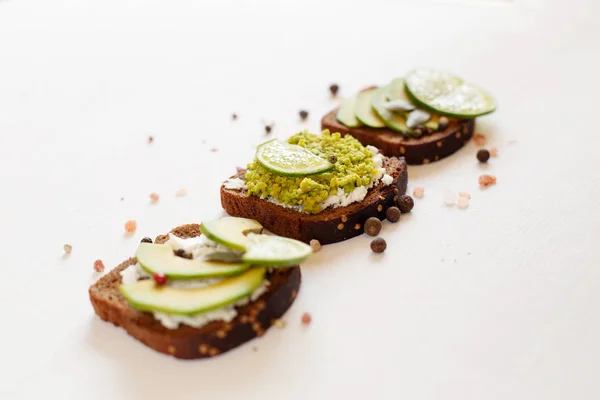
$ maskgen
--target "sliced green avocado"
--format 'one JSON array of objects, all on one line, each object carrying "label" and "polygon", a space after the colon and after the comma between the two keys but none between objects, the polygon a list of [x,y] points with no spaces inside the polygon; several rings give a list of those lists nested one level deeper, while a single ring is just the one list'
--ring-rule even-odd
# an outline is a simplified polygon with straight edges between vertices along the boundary
[{"label": "sliced green avocado", "polygon": [[312,252],[311,246],[297,240],[271,235],[263,235],[249,234],[247,244],[248,251],[242,255],[242,260],[248,264],[273,267],[288,267],[297,265],[304,261]]},{"label": "sliced green avocado", "polygon": [[406,126],[406,119],[403,113],[395,113],[388,110],[383,105],[389,97],[391,85],[379,87],[372,96],[372,106],[375,111],[384,122],[388,128],[401,133],[408,134],[412,131]]},{"label": "sliced green avocado", "polygon": [[353,98],[346,99],[342,102],[339,108],[336,116],[338,121],[347,127],[353,128],[361,126],[362,124],[356,117],[354,110],[356,105],[356,97],[351,97]]},{"label": "sliced green avocado", "polygon": [[374,110],[372,106],[372,98],[378,88],[374,88],[365,90],[357,94],[356,99],[355,114],[357,119],[363,124],[373,128],[382,128],[386,126],[384,122],[378,115]]},{"label": "sliced green avocado", "polygon": [[250,232],[260,233],[263,227],[260,223],[252,219],[232,217],[225,217],[220,219],[203,222],[200,227],[201,232],[210,239],[218,243],[230,248],[241,251],[246,251],[245,243],[247,239],[246,234]]},{"label": "sliced green avocado", "polygon": [[145,280],[127,285],[121,285],[120,291],[132,307],[142,311],[159,312],[182,315],[192,315],[216,309],[232,304],[241,299],[250,295],[265,280],[266,268],[253,268],[240,275],[225,279],[216,284],[200,288],[190,289],[175,288],[156,285],[153,280]]},{"label": "sliced green avocado", "polygon": [[141,243],[138,248],[136,255],[137,260],[144,270],[151,274],[160,273],[166,275],[170,279],[190,279],[212,277],[221,277],[236,275],[241,273],[250,267],[240,262],[234,263],[226,263],[210,261],[205,261],[201,259],[188,259],[181,257],[175,255],[171,246],[169,245],[146,243]]}]

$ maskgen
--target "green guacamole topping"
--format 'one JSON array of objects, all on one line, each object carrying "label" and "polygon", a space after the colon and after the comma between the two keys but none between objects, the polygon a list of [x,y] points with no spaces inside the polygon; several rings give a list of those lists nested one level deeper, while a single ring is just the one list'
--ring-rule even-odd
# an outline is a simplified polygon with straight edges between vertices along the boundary
[{"label": "green guacamole topping", "polygon": [[343,137],[338,133],[331,133],[326,129],[321,135],[311,134],[306,131],[297,134],[288,139],[288,143],[302,146],[315,154],[326,159],[337,159],[335,167],[332,171],[316,175],[301,177],[288,177],[276,175],[263,168],[256,160],[248,165],[245,179],[250,194],[263,198],[271,197],[282,203],[292,206],[302,206],[304,211],[310,213],[317,213],[321,211],[320,203],[327,199],[331,195],[336,195],[340,187],[345,193],[349,193],[359,186],[369,186],[377,173],[373,160],[373,153],[350,135]]}]

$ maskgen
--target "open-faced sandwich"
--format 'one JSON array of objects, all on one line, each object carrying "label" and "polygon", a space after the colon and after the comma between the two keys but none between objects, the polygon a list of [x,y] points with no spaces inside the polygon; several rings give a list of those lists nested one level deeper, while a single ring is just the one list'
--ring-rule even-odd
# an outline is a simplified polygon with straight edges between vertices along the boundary
[{"label": "open-faced sandwich", "polygon": [[493,112],[496,107],[495,100],[482,89],[456,76],[444,72],[428,69],[417,69],[409,73],[406,77],[395,79],[385,86],[366,88],[354,97],[344,101],[339,108],[332,111],[323,117],[321,123],[323,129],[352,135],[363,144],[377,147],[387,156],[404,156],[408,164],[426,164],[451,155],[463,146],[473,135],[476,117]]},{"label": "open-faced sandwich", "polygon": [[223,208],[232,216],[256,219],[271,232],[308,243],[312,240],[318,240],[322,245],[337,242],[362,234],[366,220],[373,216],[384,220],[387,208],[393,206],[396,199],[405,193],[407,185],[407,168],[403,158],[385,157],[374,146],[364,146],[352,136],[343,136],[326,130],[320,135],[303,132],[294,135],[286,141],[271,140],[258,147],[254,161],[243,171],[225,181],[221,188],[221,200]]},{"label": "open-faced sandwich", "polygon": [[190,359],[216,356],[261,335],[285,313],[294,301],[300,287],[301,279],[299,264],[311,254],[311,247],[298,241],[271,235],[261,234],[262,226],[255,220],[228,217],[199,224],[186,225],[173,229],[169,234],[159,236],[154,243],[148,240],[140,244],[135,257],[127,260],[103,277],[89,289],[90,299],[97,314],[104,320],[124,328],[130,335],[157,351],[179,358]]}]

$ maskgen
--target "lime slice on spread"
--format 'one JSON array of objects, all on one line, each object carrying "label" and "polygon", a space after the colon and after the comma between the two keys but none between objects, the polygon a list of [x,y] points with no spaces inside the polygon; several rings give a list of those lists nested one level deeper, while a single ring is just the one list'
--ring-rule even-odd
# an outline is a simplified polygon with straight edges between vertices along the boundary
[{"label": "lime slice on spread", "polygon": [[259,146],[256,152],[256,160],[265,168],[276,175],[289,176],[305,176],[323,173],[333,169],[334,165],[322,158],[312,153],[303,147],[274,139]]},{"label": "lime slice on spread", "polygon": [[342,102],[338,110],[336,117],[338,121],[347,127],[353,128],[361,126],[362,124],[356,117],[354,110],[356,105],[356,97],[352,97],[343,101]]},{"label": "lime slice on spread", "polygon": [[312,252],[312,248],[308,245],[299,241],[283,237],[260,234],[249,234],[247,240],[247,251],[242,257],[242,261],[248,264],[259,266],[280,267],[288,267],[297,265],[304,261]]},{"label": "lime slice on spread", "polygon": [[493,112],[497,106],[494,99],[482,89],[458,77],[442,71],[427,69],[417,69],[409,73],[405,79],[405,85],[406,91],[412,101],[423,107],[444,115],[461,118],[472,118]]}]

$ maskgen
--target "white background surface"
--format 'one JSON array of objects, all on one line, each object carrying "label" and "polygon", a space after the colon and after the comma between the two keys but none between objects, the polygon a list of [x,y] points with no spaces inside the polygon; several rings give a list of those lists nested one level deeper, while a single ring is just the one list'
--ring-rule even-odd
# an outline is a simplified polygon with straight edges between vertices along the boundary
[{"label": "white background surface", "polygon": [[[600,9],[597,1],[371,1],[353,5],[348,1],[261,2],[221,1],[206,2],[0,0],[0,241],[3,251],[0,285],[0,399],[64,398],[69,399],[334,399],[599,399],[600,275],[600,180],[598,175],[600,64]],[[261,119],[276,121],[275,136],[283,138],[305,127],[317,131],[320,116],[337,104],[328,97],[328,85],[335,80],[345,96],[366,85],[384,83],[416,66],[432,66],[456,72],[489,89],[499,100],[498,112],[479,121],[478,128],[501,153],[485,167],[478,166],[472,142],[453,157],[431,165],[410,168],[410,187],[425,186],[426,195],[398,225],[385,224],[382,235],[390,245],[383,257],[371,254],[367,236],[325,248],[305,265],[302,291],[286,318],[288,326],[211,361],[181,362],[154,352],[94,316],[86,289],[95,279],[92,262],[99,257],[111,268],[133,253],[142,236],[154,236],[180,224],[220,216],[219,183],[252,157],[254,146],[265,140]],[[470,192],[473,198],[467,211],[444,206],[441,196],[444,187]],[[476,185],[482,172],[496,174],[499,184],[483,192]],[[130,218],[139,221],[135,236],[123,237],[123,223]],[[300,315],[307,310],[314,316],[310,328],[300,326]],[[297,111],[304,107],[311,112],[308,124],[298,123]],[[73,245],[71,257],[63,258],[62,247],[67,241]],[[158,205],[148,205],[150,192],[162,195]],[[188,197],[174,197],[179,188],[188,188]],[[230,113],[238,112],[239,122],[231,122]]]}]

